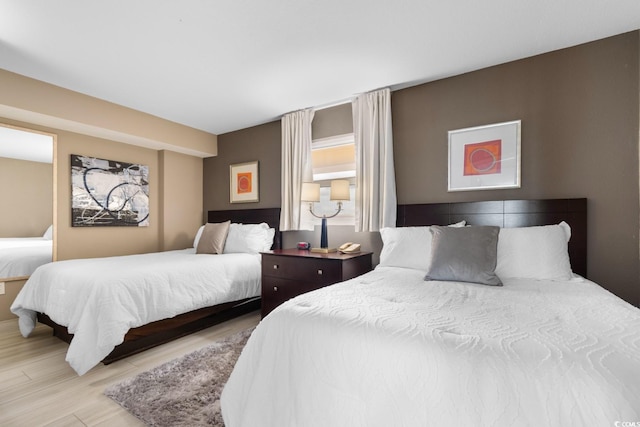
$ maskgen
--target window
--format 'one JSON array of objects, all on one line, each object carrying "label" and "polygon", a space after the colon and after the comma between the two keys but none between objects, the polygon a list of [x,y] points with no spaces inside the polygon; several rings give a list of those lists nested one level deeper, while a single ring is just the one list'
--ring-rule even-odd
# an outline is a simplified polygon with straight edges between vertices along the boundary
[{"label": "window", "polygon": [[315,140],[312,143],[312,155],[313,177],[314,181],[327,181],[333,179],[337,179],[354,178],[356,173],[354,135],[352,133],[343,135]]},{"label": "window", "polygon": [[[331,219],[331,225],[355,225],[355,184],[354,179],[356,174],[355,153],[355,145],[353,133],[312,140],[312,165],[314,182],[320,182],[321,186],[320,197],[320,202],[314,206],[314,212],[319,215],[331,215],[335,213],[337,208],[337,201],[329,201],[330,181],[334,179],[348,179],[350,183],[350,200],[342,203],[342,210],[339,215]],[[314,222],[319,224],[319,219]]]},{"label": "window", "polygon": [[[330,181],[334,179],[346,179],[350,181],[350,201],[343,202],[340,214],[330,220],[329,225],[355,225],[355,183],[354,179],[356,174],[354,134],[350,133],[312,141],[312,157],[313,181],[321,183],[320,202],[314,204],[314,212],[318,215],[333,215],[337,209],[337,201],[329,201]],[[319,225],[321,221],[310,214],[307,202],[303,202],[301,218],[303,224]]]}]

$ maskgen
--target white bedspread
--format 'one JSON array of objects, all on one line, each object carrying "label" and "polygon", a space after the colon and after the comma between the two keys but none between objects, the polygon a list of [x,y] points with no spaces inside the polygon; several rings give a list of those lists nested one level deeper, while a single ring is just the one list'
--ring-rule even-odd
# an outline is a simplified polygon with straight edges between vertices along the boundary
[{"label": "white bedspread", "polygon": [[62,261],[48,264],[38,268],[26,283],[11,307],[11,311],[18,315],[21,333],[27,337],[36,325],[36,312],[44,312],[55,322],[68,328],[74,336],[66,356],[67,361],[80,376],[97,364],[121,342],[128,329],[204,307],[260,295],[260,254],[195,255],[195,249],[146,254],[104,258]]},{"label": "white bedspread", "polygon": [[31,275],[36,268],[52,261],[52,241],[39,237],[34,237],[30,238],[0,238],[0,278],[10,278],[25,277]]},{"label": "white bedspread", "polygon": [[300,296],[278,307],[259,324],[242,353],[222,395],[222,409],[226,426],[307,426],[613,426],[615,421],[640,421],[640,311],[590,281],[542,282],[531,280],[507,280],[504,287],[445,282],[424,282],[423,271],[383,267],[358,278]]}]

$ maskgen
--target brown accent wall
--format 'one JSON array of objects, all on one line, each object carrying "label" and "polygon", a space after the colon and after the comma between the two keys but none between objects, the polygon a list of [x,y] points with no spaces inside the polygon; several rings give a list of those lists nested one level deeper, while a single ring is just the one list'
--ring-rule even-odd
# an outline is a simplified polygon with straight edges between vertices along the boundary
[{"label": "brown accent wall", "polygon": [[[638,166],[639,98],[638,94],[639,36],[638,31],[442,80],[393,93],[394,152],[399,203],[410,203],[499,199],[588,197],[588,276],[627,301],[640,305],[638,234],[639,205]],[[472,126],[515,120],[522,119],[522,187],[518,189],[447,193],[447,131]]]},{"label": "brown accent wall", "polygon": [[0,157],[0,199],[1,203],[0,214],[0,237],[41,237],[46,230],[53,222],[52,214],[53,186],[52,177],[53,171],[52,164],[5,158]]},{"label": "brown accent wall", "polygon": [[353,132],[353,127],[352,108],[351,101],[347,103],[316,111],[312,123],[312,138],[317,139],[346,134]]},{"label": "brown accent wall", "polygon": [[[218,136],[218,156],[204,159],[204,173],[203,195],[205,212],[210,210],[268,208],[279,207],[281,198],[280,183],[281,158],[280,154],[281,122],[277,121]],[[229,168],[231,164],[241,163],[259,160],[259,203],[230,203],[229,183],[230,177]],[[203,219],[206,223],[206,214]]]},{"label": "brown accent wall", "polygon": [[[588,276],[622,298],[640,306],[639,247],[638,235],[640,219],[639,197],[640,87],[640,32],[634,32],[393,92],[392,108],[398,203],[420,203],[501,199],[587,197],[589,210]],[[447,131],[511,120],[522,119],[522,187],[518,189],[447,193]],[[279,206],[280,166],[280,121],[218,136],[219,157],[204,160],[204,210],[232,208],[228,202],[228,165],[233,162],[261,160],[261,203],[265,207]],[[311,234],[300,232],[285,236],[285,246]],[[329,227],[330,244],[332,234],[340,232],[339,228]],[[370,233],[374,246],[378,233]],[[273,190],[263,195],[265,186]]]}]

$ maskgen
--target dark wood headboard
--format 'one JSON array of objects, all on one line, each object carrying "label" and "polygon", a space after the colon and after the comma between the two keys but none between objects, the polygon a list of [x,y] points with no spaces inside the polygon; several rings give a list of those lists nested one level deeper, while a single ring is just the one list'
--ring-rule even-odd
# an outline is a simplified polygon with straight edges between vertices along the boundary
[{"label": "dark wood headboard", "polygon": [[468,225],[491,225],[503,227],[521,227],[556,224],[564,220],[571,226],[572,234],[569,244],[569,254],[573,271],[587,278],[587,198],[581,198],[577,199],[548,199],[514,200],[467,202],[402,205],[398,205],[397,216],[397,226],[446,225],[466,220]]},{"label": "dark wood headboard", "polygon": [[282,237],[279,229],[280,217],[280,208],[262,208],[260,209],[250,209],[224,210],[208,211],[208,222],[212,223],[223,222],[229,220],[236,223],[255,224],[264,222],[276,230],[272,249],[280,249],[282,246]]}]

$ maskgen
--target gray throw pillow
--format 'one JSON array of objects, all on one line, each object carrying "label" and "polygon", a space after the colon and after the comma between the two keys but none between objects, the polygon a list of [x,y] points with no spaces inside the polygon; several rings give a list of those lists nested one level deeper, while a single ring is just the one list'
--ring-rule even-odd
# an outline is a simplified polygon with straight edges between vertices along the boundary
[{"label": "gray throw pillow", "polygon": [[219,254],[223,253],[224,248],[230,225],[230,221],[219,223],[207,223],[204,228],[196,249],[196,254]]},{"label": "gray throw pillow", "polygon": [[424,280],[454,281],[469,282],[497,286],[502,286],[502,282],[495,273],[497,258],[497,244],[500,227],[492,226],[474,226],[459,228],[455,228],[440,226],[432,226],[431,231],[433,235],[431,266]]}]

